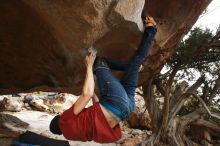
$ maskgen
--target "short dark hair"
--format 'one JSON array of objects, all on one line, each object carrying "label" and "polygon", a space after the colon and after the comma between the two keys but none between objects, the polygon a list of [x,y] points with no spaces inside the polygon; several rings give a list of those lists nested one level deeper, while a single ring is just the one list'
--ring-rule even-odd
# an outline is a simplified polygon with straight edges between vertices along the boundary
[{"label": "short dark hair", "polygon": [[49,127],[50,131],[54,134],[61,135],[62,133],[60,129],[59,124],[60,115],[58,115],[54,117],[51,121]]}]

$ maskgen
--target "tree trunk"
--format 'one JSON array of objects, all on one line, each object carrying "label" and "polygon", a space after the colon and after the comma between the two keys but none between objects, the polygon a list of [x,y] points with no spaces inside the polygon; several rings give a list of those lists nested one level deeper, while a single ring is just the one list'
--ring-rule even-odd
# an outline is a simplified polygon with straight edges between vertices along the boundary
[{"label": "tree trunk", "polygon": [[[198,109],[191,113],[185,115],[181,117],[177,116],[176,116],[179,111],[184,104],[184,103],[191,95],[203,82],[204,78],[202,77],[201,77],[190,87],[187,89],[183,95],[181,91],[180,93],[179,91],[180,95],[175,95],[178,96],[178,97],[175,103],[176,104],[172,103],[173,104],[172,108],[170,105],[169,100],[170,97],[165,97],[165,102],[164,103],[163,110],[159,109],[158,105],[153,94],[152,95],[153,89],[152,81],[149,85],[143,86],[143,91],[145,102],[152,120],[154,129],[153,127],[153,134],[149,139],[142,143],[142,145],[153,146],[168,144],[170,146],[197,146],[199,145],[186,137],[185,133],[188,127],[188,125],[201,117],[202,110]],[[167,92],[166,95],[168,96]]]}]

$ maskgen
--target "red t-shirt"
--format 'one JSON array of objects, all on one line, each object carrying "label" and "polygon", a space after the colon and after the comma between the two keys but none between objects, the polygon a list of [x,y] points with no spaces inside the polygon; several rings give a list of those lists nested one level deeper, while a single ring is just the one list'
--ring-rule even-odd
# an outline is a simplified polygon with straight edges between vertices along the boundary
[{"label": "red t-shirt", "polygon": [[85,141],[89,141],[93,140],[100,143],[109,143],[114,142],[120,139],[121,137],[121,130],[119,124],[117,125],[113,128],[110,127],[103,113],[99,103],[97,102],[92,106],[85,108],[77,115],[73,114],[73,109],[74,105],[63,113],[60,118],[59,125],[62,132],[65,138],[71,140]]}]

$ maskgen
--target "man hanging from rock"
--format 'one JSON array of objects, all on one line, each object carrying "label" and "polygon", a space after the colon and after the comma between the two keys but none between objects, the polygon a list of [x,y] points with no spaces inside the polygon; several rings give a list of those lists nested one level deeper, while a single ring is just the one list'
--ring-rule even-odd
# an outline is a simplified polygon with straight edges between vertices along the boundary
[{"label": "man hanging from rock", "polygon": [[[156,23],[152,17],[145,17],[144,24],[145,28],[143,37],[139,47],[134,57],[130,61],[126,62],[117,61],[105,58],[96,57],[93,52],[85,58],[86,70],[86,76],[81,95],[73,105],[72,107],[65,111],[60,115],[55,116],[52,120],[50,124],[50,131],[55,134],[61,135],[62,133],[65,138],[70,140],[85,141],[89,141],[93,140],[100,143],[109,143],[117,141],[121,138],[121,130],[119,124],[120,121],[126,120],[131,113],[134,109],[135,105],[134,94],[135,96],[135,90],[137,85],[139,68],[146,58],[157,30],[156,29]],[[91,107],[85,108],[90,99],[96,99],[94,92],[94,88],[95,86],[93,72],[97,79],[100,95],[99,102],[94,103]],[[124,72],[124,75],[121,81],[120,81],[112,74],[111,70],[120,70]]]}]

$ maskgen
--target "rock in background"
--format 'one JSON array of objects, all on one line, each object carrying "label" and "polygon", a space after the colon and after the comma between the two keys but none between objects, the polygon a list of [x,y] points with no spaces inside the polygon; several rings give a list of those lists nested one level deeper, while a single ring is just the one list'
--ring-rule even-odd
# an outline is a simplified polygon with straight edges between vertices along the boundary
[{"label": "rock in background", "polygon": [[[0,141],[2,142],[2,146],[7,146],[12,144],[19,136],[21,134],[27,130],[52,138],[63,140],[66,139],[62,136],[53,135],[49,130],[49,124],[51,120],[55,115],[60,113],[71,106],[77,99],[78,97],[71,94],[64,93],[42,92],[35,92],[31,93],[22,93],[10,95],[0,95],[0,103],[2,103],[2,108],[0,108]],[[125,121],[120,123],[122,131],[122,136],[121,140],[120,140],[115,143],[107,144],[100,144],[93,142],[89,142],[69,141],[72,146],[80,145],[87,146],[114,146],[118,145],[127,146],[132,146],[137,144],[149,137],[151,133],[150,129],[146,130],[135,128],[130,125],[132,124]],[[136,109],[139,109],[135,113],[140,115],[140,109],[142,109],[144,101],[142,97],[136,96]],[[5,103],[5,98],[10,99],[9,102]],[[89,102],[87,107],[92,105],[92,102]],[[149,124],[148,121],[145,121],[145,124]],[[132,121],[135,123],[138,121]]]},{"label": "rock in background", "polygon": [[127,121],[129,125],[130,128],[134,128],[144,130],[150,130],[152,128],[151,125],[151,119],[149,118],[149,114],[147,110],[146,109],[145,103],[143,97],[142,97],[138,95],[136,95],[135,98],[135,105],[136,105],[135,109],[129,117],[129,119]]}]

